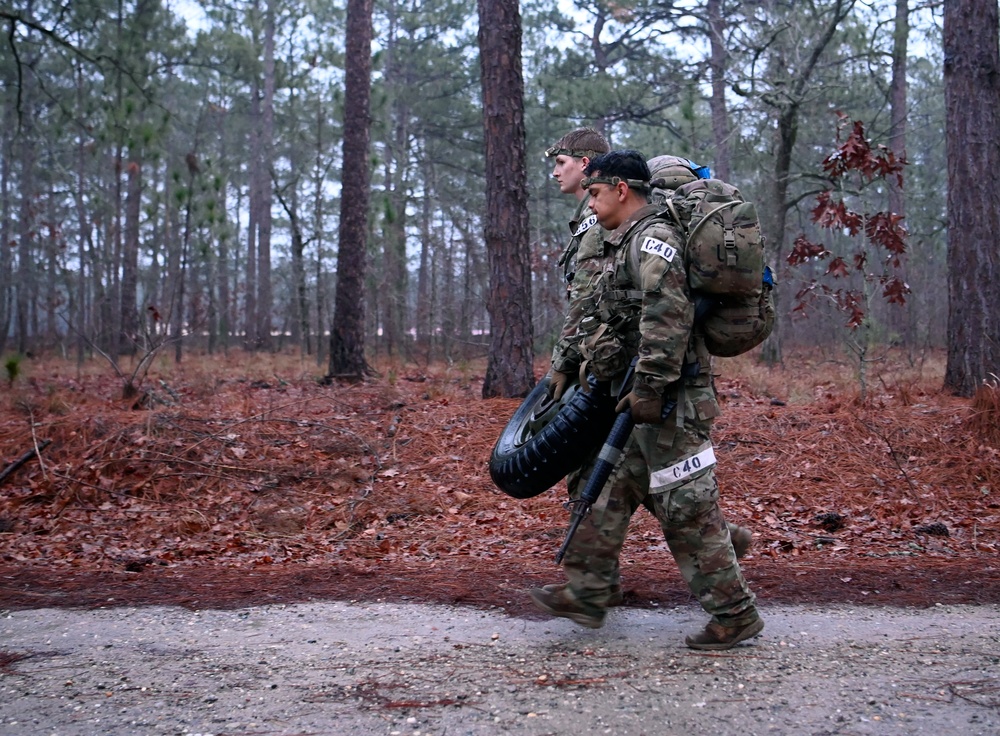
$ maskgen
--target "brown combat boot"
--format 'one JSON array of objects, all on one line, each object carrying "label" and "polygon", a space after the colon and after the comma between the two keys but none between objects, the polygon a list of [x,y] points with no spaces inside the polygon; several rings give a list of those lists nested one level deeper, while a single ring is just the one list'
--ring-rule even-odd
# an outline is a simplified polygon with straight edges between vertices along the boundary
[{"label": "brown combat boot", "polygon": [[[614,584],[609,589],[609,597],[607,607],[613,607],[620,606],[623,602],[623,592],[620,584]],[[548,584],[543,586],[542,590],[552,593],[558,593],[566,587],[567,583],[561,584]]]},{"label": "brown combat boot", "polygon": [[731,538],[736,557],[737,559],[741,559],[745,556],[752,544],[752,533],[750,529],[740,526],[735,526],[731,531]]},{"label": "brown combat boot", "polygon": [[596,629],[604,625],[605,611],[595,606],[588,605],[576,599],[565,585],[554,591],[543,588],[536,588],[529,591],[529,595],[537,608],[553,616],[568,618],[585,627]]},{"label": "brown combat boot", "polygon": [[713,622],[708,624],[702,632],[686,637],[685,642],[690,648],[701,650],[726,650],[745,640],[749,639],[759,634],[764,628],[763,619],[758,619],[746,625],[733,627],[726,627]]}]

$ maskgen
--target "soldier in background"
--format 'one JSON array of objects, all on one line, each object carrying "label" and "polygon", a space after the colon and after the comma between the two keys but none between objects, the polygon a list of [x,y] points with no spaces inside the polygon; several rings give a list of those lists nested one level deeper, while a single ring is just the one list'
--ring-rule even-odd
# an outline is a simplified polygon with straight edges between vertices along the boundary
[{"label": "soldier in background", "polygon": [[602,134],[591,128],[579,128],[563,136],[545,152],[546,158],[554,158],[552,176],[558,184],[562,193],[573,196],[577,201],[577,206],[569,225],[571,237],[557,263],[563,270],[567,291],[567,298],[571,298],[571,289],[574,278],[579,247],[584,236],[597,225],[596,217],[589,211],[586,193],[580,185],[584,176],[583,171],[593,157],[610,151],[610,145]]}]

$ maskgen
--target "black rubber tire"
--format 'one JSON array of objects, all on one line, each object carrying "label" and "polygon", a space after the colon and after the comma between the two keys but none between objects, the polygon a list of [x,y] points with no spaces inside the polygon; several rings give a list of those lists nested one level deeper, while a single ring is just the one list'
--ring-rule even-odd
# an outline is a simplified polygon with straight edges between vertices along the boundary
[{"label": "black rubber tire", "polygon": [[491,477],[496,486],[509,496],[519,499],[532,498],[551,488],[569,473],[580,467],[590,453],[603,444],[614,421],[617,398],[611,394],[609,385],[592,383],[590,393],[581,390],[578,384],[573,384],[558,403],[547,398],[549,381],[547,375],[529,394],[507,424],[497,441],[490,458],[489,467]]}]

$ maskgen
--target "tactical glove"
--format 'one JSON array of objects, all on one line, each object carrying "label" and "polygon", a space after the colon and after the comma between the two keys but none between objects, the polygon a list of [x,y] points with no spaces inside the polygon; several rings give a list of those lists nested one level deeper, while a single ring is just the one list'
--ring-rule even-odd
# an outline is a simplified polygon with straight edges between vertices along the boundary
[{"label": "tactical glove", "polygon": [[548,391],[552,400],[557,401],[562,397],[570,382],[570,374],[559,371],[552,370],[550,374],[550,379]]},{"label": "tactical glove", "polygon": [[663,399],[658,395],[638,395],[634,389],[621,400],[616,407],[616,412],[620,413],[629,410],[634,421],[638,424],[662,424]]}]

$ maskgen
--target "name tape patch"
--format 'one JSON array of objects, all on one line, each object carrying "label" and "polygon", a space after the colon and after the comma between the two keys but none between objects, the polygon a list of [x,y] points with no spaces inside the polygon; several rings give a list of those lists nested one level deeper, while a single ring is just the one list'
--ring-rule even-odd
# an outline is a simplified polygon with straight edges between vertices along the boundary
[{"label": "name tape patch", "polygon": [[693,474],[709,468],[716,463],[716,459],[713,448],[710,446],[696,454],[680,461],[671,466],[658,470],[651,474],[651,489],[675,484]]},{"label": "name tape patch", "polygon": [[577,230],[574,232],[574,236],[580,236],[597,223],[597,218],[596,214],[592,214],[581,222],[578,226]]},{"label": "name tape patch", "polygon": [[664,258],[667,262],[672,262],[676,254],[677,250],[667,243],[658,239],[651,237],[645,237],[642,242],[641,247],[641,251],[654,254]]}]

